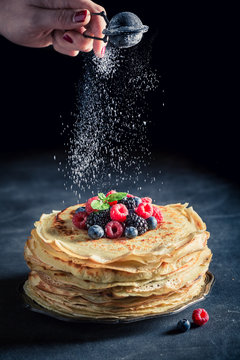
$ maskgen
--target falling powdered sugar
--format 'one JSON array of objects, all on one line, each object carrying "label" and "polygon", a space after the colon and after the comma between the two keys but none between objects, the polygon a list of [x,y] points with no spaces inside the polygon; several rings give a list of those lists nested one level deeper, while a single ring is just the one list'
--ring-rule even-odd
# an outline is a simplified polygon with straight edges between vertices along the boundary
[{"label": "falling powdered sugar", "polygon": [[78,86],[77,110],[74,114],[75,121],[69,135],[68,144],[66,144],[67,164],[61,168],[65,178],[65,187],[72,189],[79,200],[84,193],[90,190],[94,195],[99,191],[106,191],[112,188],[121,188],[126,190],[126,184],[133,184],[141,191],[141,183],[146,182],[148,162],[151,156],[150,146],[148,138],[148,103],[147,94],[158,86],[158,77],[156,72],[151,69],[150,62],[149,49],[144,51],[139,46],[131,49],[117,49],[108,45],[104,58],[100,59],[91,54],[84,54],[82,77]]}]

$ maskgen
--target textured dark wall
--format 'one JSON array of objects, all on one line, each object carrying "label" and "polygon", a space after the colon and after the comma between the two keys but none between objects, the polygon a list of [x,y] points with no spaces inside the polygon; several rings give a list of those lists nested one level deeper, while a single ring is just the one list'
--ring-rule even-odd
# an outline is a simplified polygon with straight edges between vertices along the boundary
[{"label": "textured dark wall", "polygon": [[[145,39],[153,39],[152,63],[161,76],[159,89],[151,97],[149,105],[152,109],[151,117],[153,121],[150,131],[151,140],[156,152],[182,153],[193,158],[197,162],[237,178],[238,145],[237,116],[234,109],[234,99],[232,87],[228,82],[231,78],[232,64],[227,63],[229,53],[226,44],[225,26],[219,17],[220,5],[211,7],[197,4],[148,1],[145,5],[136,0],[115,2],[104,0],[100,3],[107,9],[109,18],[120,11],[132,11],[138,14],[144,23],[150,25],[150,30]],[[67,117],[74,106],[76,94],[75,87],[81,75],[82,57],[72,58],[55,53],[51,48],[43,49],[29,49],[15,45],[0,37],[1,55],[1,105],[0,109],[1,131],[0,148],[2,152],[56,149],[63,149],[63,140],[60,134],[60,114]],[[165,107],[159,106],[164,101]]]}]

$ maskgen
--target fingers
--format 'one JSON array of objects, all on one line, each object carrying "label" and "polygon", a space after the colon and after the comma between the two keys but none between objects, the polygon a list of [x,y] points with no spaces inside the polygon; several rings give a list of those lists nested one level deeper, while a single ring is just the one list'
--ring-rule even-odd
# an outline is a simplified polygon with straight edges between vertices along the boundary
[{"label": "fingers", "polygon": [[[43,30],[50,30],[48,29],[56,30],[74,30],[78,31],[80,27],[84,26],[87,35],[104,38],[102,31],[106,27],[106,23],[103,17],[98,15],[93,15],[93,13],[99,13],[103,11],[106,13],[103,7],[89,0],[31,0],[36,8],[36,13],[35,20]],[[107,44],[100,40],[94,40],[92,45],[95,55],[99,57],[103,57],[105,52],[106,45]],[[81,46],[86,49],[85,44],[82,39],[80,40],[79,34],[71,34],[69,36],[73,41],[71,44],[69,39],[69,44],[76,46],[75,50],[86,51],[86,50],[81,50]],[[62,38],[58,40],[58,45],[62,42]]]},{"label": "fingers", "polygon": [[[103,17],[98,15],[91,15],[91,19],[89,23],[85,26],[87,30],[85,34],[94,34],[95,37],[104,38],[104,34],[102,32],[106,27],[106,23]],[[96,40],[94,40],[93,47],[94,52],[96,56],[100,57],[104,57],[105,49],[107,44],[102,41]],[[97,4],[92,1],[84,0],[85,1],[89,3],[87,8],[90,10],[91,14],[94,13],[99,13],[104,12],[106,15],[106,10],[101,6]]]},{"label": "fingers", "polygon": [[[91,17],[91,21],[85,26],[87,30],[86,29],[86,33],[87,35],[94,34],[95,37],[104,38],[104,36],[102,32],[105,27],[106,27],[106,23],[102,16],[96,15],[92,15]],[[103,57],[105,51],[106,43],[102,42],[104,41],[94,40],[93,44],[93,48],[95,55],[99,57]]]},{"label": "fingers", "polygon": [[100,12],[104,10],[101,6],[97,4],[90,0],[29,0],[32,6],[34,6],[38,8],[53,9],[58,9],[62,8],[69,9],[74,9],[85,8],[89,10],[91,12],[95,12],[96,8],[102,8],[102,10],[97,11]]},{"label": "fingers", "polygon": [[53,35],[52,34],[53,40],[52,44],[54,49],[54,50],[62,54],[74,57],[78,55],[79,51],[73,50],[70,47],[70,49],[65,46],[61,46],[56,40],[55,42],[55,36],[56,36],[58,32],[65,33],[61,31],[55,31]]},{"label": "fingers", "polygon": [[91,19],[90,12],[86,9],[81,10],[61,9],[52,10],[46,9],[37,9],[35,19],[35,26],[38,22],[39,27],[45,29],[68,30],[76,29],[80,26],[84,26],[88,24]]},{"label": "fingers", "polygon": [[53,46],[55,50],[61,52],[61,53],[70,54],[70,56],[75,56],[75,52],[79,53],[79,51],[86,52],[90,52],[93,48],[93,40],[91,39],[86,38],[80,33],[85,31],[85,28],[78,30],[81,32],[73,31],[66,31],[68,32],[57,30],[59,31],[54,31],[53,38]]},{"label": "fingers", "polygon": [[62,54],[67,55],[73,57],[77,56],[80,53],[77,51],[66,50],[65,48],[62,48],[57,45],[54,48],[54,50]]},{"label": "fingers", "polygon": [[88,5],[95,4],[90,0],[30,0],[32,5],[38,7],[38,8],[55,9],[63,8],[70,9],[76,9],[84,7],[89,8],[87,5]]}]

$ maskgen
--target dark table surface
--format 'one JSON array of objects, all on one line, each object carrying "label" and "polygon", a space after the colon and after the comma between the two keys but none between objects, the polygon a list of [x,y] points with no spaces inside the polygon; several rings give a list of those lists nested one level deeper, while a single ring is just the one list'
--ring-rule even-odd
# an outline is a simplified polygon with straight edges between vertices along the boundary
[{"label": "dark table surface", "polygon": [[[206,300],[185,310],[181,313],[162,318],[127,324],[113,325],[68,323],[26,310],[21,306],[17,288],[28,272],[23,256],[23,248],[34,222],[44,212],[49,212],[53,209],[61,209],[76,202],[75,196],[64,189],[62,177],[57,170],[57,165],[51,153],[39,156],[33,154],[23,157],[14,157],[3,160],[1,164],[0,195],[0,241],[1,249],[0,272],[1,291],[0,300],[0,327],[1,345],[0,358],[5,360],[12,359],[112,359],[116,360],[125,359],[231,359],[240,358],[240,290],[239,281],[240,217],[240,187],[232,181],[197,167],[188,160],[165,156],[159,157],[153,166],[163,172],[157,176],[155,184],[145,184],[143,190],[147,196],[153,197],[158,204],[181,202],[189,202],[205,221],[211,234],[209,245],[213,253],[213,257],[210,269],[217,279],[211,293]],[[210,320],[204,327],[191,329],[188,333],[176,333],[175,328],[179,319],[184,318],[191,319],[192,310],[197,307],[203,307],[209,312]],[[129,185],[129,190],[134,192],[134,188]]]}]

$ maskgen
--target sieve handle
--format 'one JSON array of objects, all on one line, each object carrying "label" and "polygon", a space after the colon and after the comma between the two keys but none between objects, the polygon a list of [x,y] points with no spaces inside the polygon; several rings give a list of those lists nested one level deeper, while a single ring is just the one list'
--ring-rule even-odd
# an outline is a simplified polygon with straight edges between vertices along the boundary
[{"label": "sieve handle", "polygon": [[[108,36],[106,35],[102,38],[88,35],[84,33],[83,36],[87,38],[90,38],[96,40],[100,40],[106,43],[107,41]],[[95,15],[102,16],[104,19],[108,27],[109,21],[110,20],[108,20],[106,15],[104,11],[103,11],[99,13],[91,13],[91,15]]]}]

